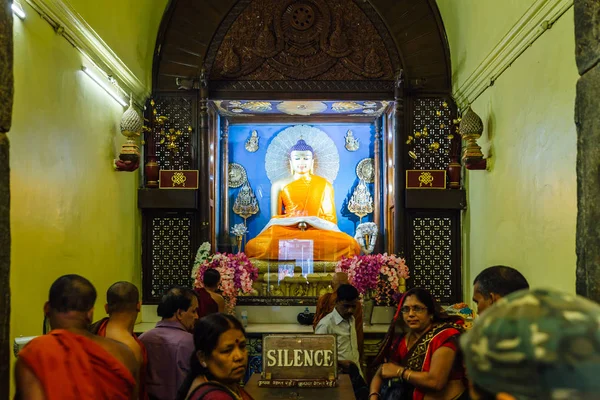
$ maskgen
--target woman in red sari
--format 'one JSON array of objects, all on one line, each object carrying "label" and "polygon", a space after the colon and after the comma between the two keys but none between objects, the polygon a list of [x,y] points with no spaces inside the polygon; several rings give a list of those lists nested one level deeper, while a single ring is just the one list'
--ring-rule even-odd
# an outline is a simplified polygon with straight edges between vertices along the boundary
[{"label": "woman in red sari", "polygon": [[239,383],[245,374],[248,361],[248,355],[246,344],[245,332],[241,323],[233,316],[221,313],[213,313],[199,320],[194,328],[194,338],[195,350],[191,360],[191,371],[179,390],[177,400],[252,400],[251,396],[240,387]]},{"label": "woman in red sari", "polygon": [[[414,288],[405,293],[400,302],[394,319],[376,361],[386,360],[378,369],[371,382],[369,400],[428,400],[439,399],[447,400],[468,398],[465,382],[465,376],[461,360],[457,355],[458,347],[458,338],[463,330],[463,320],[459,317],[451,317],[442,312],[432,295],[426,289]],[[397,321],[403,332],[393,339]]]}]

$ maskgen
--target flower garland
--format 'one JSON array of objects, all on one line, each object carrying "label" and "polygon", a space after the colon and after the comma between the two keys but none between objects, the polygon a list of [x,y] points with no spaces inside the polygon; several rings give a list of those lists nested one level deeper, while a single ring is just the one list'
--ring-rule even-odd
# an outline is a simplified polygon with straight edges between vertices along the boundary
[{"label": "flower garland", "polygon": [[253,289],[252,284],[258,277],[258,269],[252,264],[244,253],[233,254],[223,253],[216,253],[210,257],[206,251],[206,247],[200,246],[194,267],[194,288],[198,289],[203,287],[203,277],[207,269],[214,268],[220,273],[221,279],[219,287],[226,302],[226,311],[232,314],[237,301],[237,297],[239,293],[250,293]]},{"label": "flower garland", "polygon": [[377,304],[382,305],[392,305],[399,291],[400,281],[401,278],[406,279],[409,277],[409,271],[404,259],[393,255],[384,254],[380,254],[357,256],[350,258],[344,258],[337,263],[336,272],[344,272],[348,274],[348,280],[358,291],[363,296],[373,296]]},{"label": "flower garland", "polygon": [[199,248],[196,255],[193,266],[191,274],[192,279],[196,279],[199,267],[209,257],[210,249],[211,251],[211,246],[209,242],[204,242]]}]

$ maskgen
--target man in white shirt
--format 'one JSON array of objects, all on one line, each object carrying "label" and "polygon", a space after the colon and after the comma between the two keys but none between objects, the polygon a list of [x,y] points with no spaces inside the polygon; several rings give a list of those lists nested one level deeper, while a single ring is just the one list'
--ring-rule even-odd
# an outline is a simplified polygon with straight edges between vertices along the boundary
[{"label": "man in white shirt", "polygon": [[361,399],[368,397],[368,389],[360,368],[360,358],[358,346],[354,314],[359,300],[359,295],[357,289],[349,284],[342,284],[337,290],[337,300],[333,311],[320,320],[315,330],[315,334],[331,334],[336,335],[337,343],[338,364],[342,367],[343,371],[348,373],[351,379],[356,398]]}]

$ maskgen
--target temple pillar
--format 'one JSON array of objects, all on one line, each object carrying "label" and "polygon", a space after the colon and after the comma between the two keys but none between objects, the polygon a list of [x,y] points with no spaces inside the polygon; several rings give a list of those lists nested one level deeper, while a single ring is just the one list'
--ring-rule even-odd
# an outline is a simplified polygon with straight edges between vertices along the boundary
[{"label": "temple pillar", "polygon": [[375,172],[374,177],[374,208],[373,221],[377,224],[378,230],[378,234],[376,240],[376,245],[374,251],[376,253],[381,253],[383,248],[382,239],[383,235],[382,234],[384,230],[383,221],[381,217],[381,204],[383,192],[381,186],[382,174],[381,157],[382,159],[381,148],[382,117],[378,117],[375,121],[374,156],[374,168]]},{"label": "temple pillar", "polygon": [[210,191],[210,178],[207,172],[210,170],[209,149],[209,124],[208,101],[208,82],[204,69],[199,77],[199,93],[198,134],[199,150],[198,158],[199,180],[200,178],[199,187],[205,193],[198,196],[200,225],[200,229],[199,242],[207,242],[214,244],[215,239],[214,236],[215,229],[210,223],[211,198],[207,195]]},{"label": "temple pillar", "polygon": [[220,228],[221,246],[225,245],[227,248],[222,250],[230,252],[229,233],[229,207],[229,192],[228,194],[229,186],[229,144],[228,140],[229,128],[229,121],[224,118],[221,135],[221,142],[220,146],[221,150],[221,191],[220,195],[221,201],[221,208],[222,215],[220,218],[221,224]]},{"label": "temple pillar", "polygon": [[597,302],[600,301],[600,235],[600,171],[600,115],[597,111],[600,107],[600,44],[598,40],[600,5],[596,0],[574,0],[574,9],[576,50],[576,62],[580,76],[577,86],[575,117],[577,129],[577,199],[578,207],[576,237],[577,266],[576,273],[576,290],[578,294],[585,296]]},{"label": "temple pillar", "polygon": [[11,243],[10,232],[10,182],[9,159],[9,141],[6,133],[10,130],[11,123],[13,96],[13,15],[11,11],[11,0],[0,0],[0,105],[0,164],[0,308],[0,398],[9,398],[10,376],[10,333],[10,247]]},{"label": "temple pillar", "polygon": [[395,217],[394,225],[395,235],[394,253],[405,256],[405,251],[404,246],[406,238],[405,195],[404,197],[405,187],[405,160],[406,156],[404,146],[404,129],[405,125],[404,104],[404,88],[403,71],[399,72],[395,85],[394,96],[394,102],[395,106],[394,113],[394,141],[395,163],[394,201]]}]

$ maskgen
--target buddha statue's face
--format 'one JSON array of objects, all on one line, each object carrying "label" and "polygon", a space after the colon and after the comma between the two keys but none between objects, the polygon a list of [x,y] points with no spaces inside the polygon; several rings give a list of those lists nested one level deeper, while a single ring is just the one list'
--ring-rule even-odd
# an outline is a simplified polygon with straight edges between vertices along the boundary
[{"label": "buddha statue's face", "polygon": [[292,151],[290,154],[290,162],[292,173],[299,174],[308,174],[312,170],[314,162],[313,153],[307,150],[308,151]]}]

